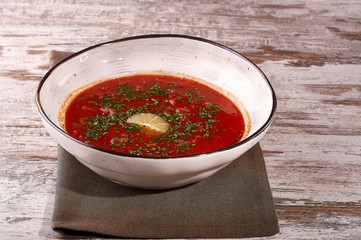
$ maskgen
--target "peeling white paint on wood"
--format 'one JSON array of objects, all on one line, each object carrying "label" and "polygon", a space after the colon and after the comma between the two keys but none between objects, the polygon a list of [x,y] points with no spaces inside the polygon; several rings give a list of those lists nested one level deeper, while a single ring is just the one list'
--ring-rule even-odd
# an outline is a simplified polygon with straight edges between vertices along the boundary
[{"label": "peeling white paint on wood", "polygon": [[280,234],[266,239],[361,239],[361,185],[360,181],[361,163],[361,14],[361,2],[356,0],[310,1],[291,1],[281,0],[263,3],[251,1],[156,1],[43,1],[20,0],[1,3],[0,10],[0,139],[0,231],[5,239],[60,239],[65,238],[49,228],[54,199],[56,176],[56,144],[43,128],[34,103],[35,91],[38,83],[49,67],[49,54],[51,50],[77,51],[94,44],[123,37],[154,33],[173,33],[193,35],[216,41],[237,50],[259,65],[274,86],[278,99],[278,111],[274,124],[261,142],[265,157],[269,178],[280,223]]}]

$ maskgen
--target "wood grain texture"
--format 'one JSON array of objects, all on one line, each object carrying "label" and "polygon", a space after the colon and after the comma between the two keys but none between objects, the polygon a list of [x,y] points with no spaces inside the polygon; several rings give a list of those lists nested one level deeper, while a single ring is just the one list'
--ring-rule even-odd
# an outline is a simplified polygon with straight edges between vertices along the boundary
[{"label": "wood grain texture", "polygon": [[50,239],[67,238],[51,231],[50,226],[56,179],[56,145],[43,127],[34,103],[34,97],[37,85],[49,67],[48,57],[51,50],[77,51],[94,44],[119,38],[142,34],[161,33],[174,33],[192,35],[209,39],[231,47],[256,63],[268,77],[275,89],[278,99],[278,111],[272,127],[261,142],[265,157],[269,178],[280,223],[280,234],[266,239],[361,239],[361,185],[360,181],[361,161],[361,2],[357,0],[278,1],[178,1],[174,0],[104,1],[53,1],[19,0],[15,1],[3,1],[0,5],[0,131],[2,139],[0,146],[0,230],[5,239]]}]

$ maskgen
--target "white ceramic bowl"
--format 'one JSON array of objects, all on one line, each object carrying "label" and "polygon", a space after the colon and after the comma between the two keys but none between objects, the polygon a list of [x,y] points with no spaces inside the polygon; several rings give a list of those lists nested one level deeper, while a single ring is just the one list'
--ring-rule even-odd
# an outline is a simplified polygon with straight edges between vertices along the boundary
[{"label": "white ceramic bowl", "polygon": [[[36,96],[36,103],[43,122],[47,130],[57,143],[73,155],[82,163],[98,174],[113,181],[126,185],[143,188],[153,188],[157,189],[177,187],[199,181],[210,176],[230,163],[248,150],[262,138],[268,129],[275,114],[276,106],[276,98],[273,90],[267,78],[255,64],[233,50],[211,41],[194,37],[175,35],[149,35],[126,38],[96,45],[76,53],[59,63],[46,74],[39,85]],[[68,95],[76,89],[92,82],[102,79],[140,71],[150,72],[158,70],[184,74],[199,78],[216,85],[229,92],[241,101],[248,111],[251,122],[251,129],[247,138],[236,144],[208,153],[179,157],[141,157],[107,150],[84,143],[72,137],[62,130],[58,119],[59,109]]]}]

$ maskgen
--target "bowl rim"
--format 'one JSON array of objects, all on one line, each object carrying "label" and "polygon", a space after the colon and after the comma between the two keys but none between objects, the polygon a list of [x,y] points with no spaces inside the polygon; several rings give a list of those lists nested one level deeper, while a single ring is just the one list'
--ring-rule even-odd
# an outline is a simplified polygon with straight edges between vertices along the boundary
[{"label": "bowl rim", "polygon": [[[38,111],[43,119],[53,128],[61,134],[73,141],[74,141],[86,147],[106,153],[125,157],[129,157],[143,159],[167,159],[190,158],[198,157],[202,156],[226,151],[242,145],[252,140],[265,131],[272,122],[275,116],[277,105],[276,94],[271,84],[266,76],[259,67],[250,60],[238,52],[226,46],[208,39],[193,36],[178,34],[148,34],[146,35],[140,35],[117,39],[93,45],[74,53],[60,61],[49,70],[47,72],[39,83],[36,92],[35,101]],[[156,156],[142,156],[119,152],[118,151],[110,150],[99,147],[86,143],[71,136],[50,120],[43,109],[40,99],[40,94],[42,87],[53,71],[61,65],[73,58],[90,50],[101,47],[105,45],[127,41],[142,39],[150,39],[152,38],[181,38],[191,40],[198,41],[218,47],[230,52],[235,55],[241,58],[255,68],[261,75],[265,81],[271,93],[273,102],[270,114],[264,124],[256,131],[252,134],[248,136],[243,140],[239,142],[226,147],[199,154],[192,154],[180,156],[170,156],[166,157],[162,156],[154,157]]]}]

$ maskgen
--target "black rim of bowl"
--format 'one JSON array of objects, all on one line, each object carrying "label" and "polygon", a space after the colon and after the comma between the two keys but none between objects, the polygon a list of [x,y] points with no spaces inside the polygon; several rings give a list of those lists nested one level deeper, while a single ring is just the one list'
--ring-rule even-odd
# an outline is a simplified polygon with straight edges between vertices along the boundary
[{"label": "black rim of bowl", "polygon": [[[166,159],[189,158],[216,153],[232,149],[244,144],[250,141],[265,131],[272,121],[276,113],[277,103],[275,92],[268,79],[259,67],[250,60],[235,50],[213,41],[193,36],[174,34],[152,34],[150,35],[141,35],[118,39],[94,45],[74,53],[62,60],[50,69],[43,77],[38,86],[35,99],[38,110],[40,114],[53,128],[73,141],[90,148],[104,152],[121,156],[148,159]],[[235,144],[223,148],[203,153],[180,156],[170,157],[141,156],[119,152],[98,147],[79,140],[69,135],[50,120],[44,111],[40,99],[40,92],[43,85],[51,74],[58,66],[79,55],[90,50],[109,44],[138,39],[145,39],[148,38],[181,38],[203,42],[219,47],[236,55],[249,63],[260,73],[267,84],[271,92],[273,101],[272,109],[266,122],[255,132],[251,135],[248,136],[243,140]]]}]

